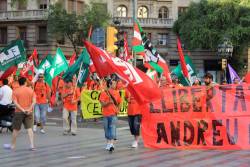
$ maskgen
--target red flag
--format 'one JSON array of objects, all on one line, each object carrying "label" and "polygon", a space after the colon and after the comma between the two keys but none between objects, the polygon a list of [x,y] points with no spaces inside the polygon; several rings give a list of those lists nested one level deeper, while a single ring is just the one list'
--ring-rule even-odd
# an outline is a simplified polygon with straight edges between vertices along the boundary
[{"label": "red flag", "polygon": [[189,77],[188,72],[185,61],[184,56],[181,45],[181,42],[179,37],[177,37],[177,44],[180,60],[181,66],[183,73],[184,77],[188,78]]},{"label": "red flag", "polygon": [[69,66],[73,65],[76,59],[76,53],[74,52],[69,61]]},{"label": "red flag", "polygon": [[55,76],[57,77],[53,78],[52,83],[51,92],[52,94],[50,100],[50,104],[51,106],[55,106],[56,102],[56,93],[59,77],[60,76]]},{"label": "red flag", "polygon": [[249,72],[245,75],[244,79],[247,84],[249,84],[250,82],[250,72]]},{"label": "red flag", "polygon": [[102,77],[115,73],[116,74],[123,80],[128,84],[128,89],[130,92],[136,99],[139,103],[142,103],[152,101],[153,99],[157,99],[161,98],[161,95],[160,90],[158,87],[146,74],[134,67],[130,64],[129,63],[124,61],[117,57],[113,57],[110,55],[105,51],[98,48],[89,42],[85,41],[84,43],[89,53],[96,68],[96,70],[99,76]]},{"label": "red flag", "polygon": [[91,58],[90,57],[90,61],[89,68],[90,72],[92,73],[96,72],[96,69]]},{"label": "red flag", "polygon": [[33,62],[35,63],[33,63],[36,68],[39,64],[38,53],[36,48],[35,47],[31,57],[33,58]]},{"label": "red flag", "polygon": [[17,66],[12,66],[5,71],[0,71],[0,80],[7,78],[13,73],[16,72],[17,68]]},{"label": "red flag", "polygon": [[28,76],[28,73],[30,69],[33,74],[34,72],[34,67],[33,56],[30,56],[27,62],[25,62],[21,71],[20,70],[20,75],[23,76]]},{"label": "red flag", "polygon": [[124,31],[124,60],[127,61],[131,59],[132,59],[131,55],[129,55],[129,51],[127,50],[129,50],[128,46],[127,37],[126,33]]}]

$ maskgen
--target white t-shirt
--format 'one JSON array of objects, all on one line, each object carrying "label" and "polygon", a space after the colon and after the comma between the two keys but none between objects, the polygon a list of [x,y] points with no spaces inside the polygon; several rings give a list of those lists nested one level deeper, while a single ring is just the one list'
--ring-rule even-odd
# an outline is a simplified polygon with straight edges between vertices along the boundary
[{"label": "white t-shirt", "polygon": [[0,89],[0,97],[2,97],[1,101],[0,99],[0,104],[3,105],[7,105],[12,103],[12,90],[9,86],[5,85],[3,85]]}]

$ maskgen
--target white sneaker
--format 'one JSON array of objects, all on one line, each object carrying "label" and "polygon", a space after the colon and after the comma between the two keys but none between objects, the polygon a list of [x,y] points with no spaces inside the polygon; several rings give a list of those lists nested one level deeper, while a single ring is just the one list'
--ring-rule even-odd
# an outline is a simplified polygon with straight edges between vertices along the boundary
[{"label": "white sneaker", "polygon": [[36,132],[37,130],[37,125],[34,125],[33,128],[33,132]]},{"label": "white sneaker", "polygon": [[45,134],[45,133],[44,129],[42,129],[39,131],[43,134]]},{"label": "white sneaker", "polygon": [[110,144],[107,144],[105,149],[108,150],[110,149]]},{"label": "white sneaker", "polygon": [[137,148],[138,146],[138,145],[137,141],[134,141],[131,146],[133,148]]},{"label": "white sneaker", "polygon": [[110,145],[109,151],[112,152],[114,151],[114,146],[115,145],[111,144]]}]

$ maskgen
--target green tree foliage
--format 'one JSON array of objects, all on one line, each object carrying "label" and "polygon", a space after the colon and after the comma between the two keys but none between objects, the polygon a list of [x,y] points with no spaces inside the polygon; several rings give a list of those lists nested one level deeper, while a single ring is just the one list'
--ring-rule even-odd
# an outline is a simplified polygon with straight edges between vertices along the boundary
[{"label": "green tree foliage", "polygon": [[49,8],[48,24],[48,28],[49,32],[53,34],[56,38],[65,37],[69,39],[76,53],[78,53],[78,46],[82,46],[82,40],[83,38],[87,38],[88,31],[91,25],[93,29],[97,27],[104,27],[108,25],[108,22],[110,18],[110,16],[107,12],[104,6],[92,3],[91,5],[85,5],[85,7],[83,10],[83,14],[79,15],[74,12],[73,13],[69,13],[64,9],[60,3],[56,3],[55,5],[51,5]]},{"label": "green tree foliage", "polygon": [[[182,40],[189,49],[208,49],[217,50],[218,44],[220,44],[225,37],[229,37],[232,42],[234,47],[234,54],[233,59],[236,60],[238,56],[242,54],[243,49],[246,48],[250,41],[250,0],[202,0],[198,3],[191,3],[189,9],[178,18],[174,25],[174,32],[180,36]],[[238,63],[238,67],[234,66],[239,69],[239,61],[232,61]]]}]

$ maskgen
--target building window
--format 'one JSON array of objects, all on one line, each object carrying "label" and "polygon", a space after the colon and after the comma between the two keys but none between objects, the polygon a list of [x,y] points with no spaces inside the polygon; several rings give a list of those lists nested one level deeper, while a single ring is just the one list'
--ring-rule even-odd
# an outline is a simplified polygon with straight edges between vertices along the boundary
[{"label": "building window", "polygon": [[169,12],[167,7],[161,7],[159,10],[158,18],[169,18]]},{"label": "building window", "polygon": [[23,2],[18,1],[18,10],[26,10],[27,8],[27,1],[21,1]]},{"label": "building window", "polygon": [[178,16],[179,16],[183,13],[187,11],[188,7],[178,7]]},{"label": "building window", "polygon": [[75,1],[73,0],[68,0],[68,12],[71,13],[75,11]]},{"label": "building window", "polygon": [[27,35],[26,31],[26,27],[18,27],[18,35],[21,40],[26,41],[26,35]]},{"label": "building window", "polygon": [[7,27],[0,27],[0,44],[7,44]]},{"label": "building window", "polygon": [[77,14],[82,15],[83,14],[84,6],[84,2],[80,1],[77,1]]},{"label": "building window", "polygon": [[148,8],[146,6],[142,6],[138,8],[138,18],[148,18]]},{"label": "building window", "polygon": [[158,36],[158,45],[166,46],[168,44],[169,40],[169,35],[164,33],[159,33]]},{"label": "building window", "polygon": [[38,29],[38,38],[37,43],[41,44],[46,43],[47,43],[47,27],[45,26],[39,26]]},{"label": "building window", "polygon": [[0,11],[7,11],[7,0],[0,0]]},{"label": "building window", "polygon": [[47,9],[47,0],[40,0],[39,7],[39,9]]},{"label": "building window", "polygon": [[126,6],[122,5],[120,5],[119,7],[118,5],[116,12],[117,10],[117,16],[120,17],[127,17],[127,10]]}]

